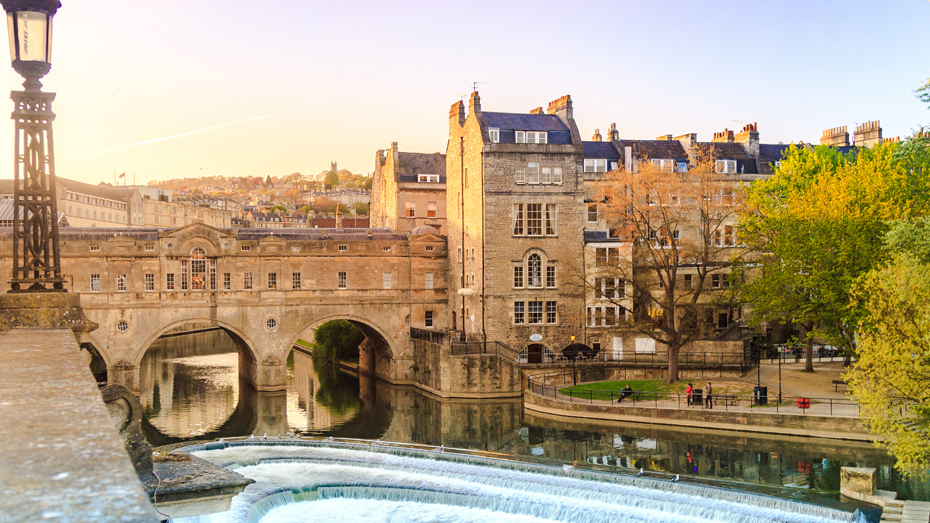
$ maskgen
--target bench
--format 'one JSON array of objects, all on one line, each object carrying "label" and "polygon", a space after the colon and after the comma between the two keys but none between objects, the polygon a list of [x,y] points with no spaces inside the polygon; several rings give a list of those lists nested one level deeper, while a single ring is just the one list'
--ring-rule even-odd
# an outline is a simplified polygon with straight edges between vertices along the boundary
[{"label": "bench", "polygon": [[835,392],[838,392],[838,386],[843,385],[843,386],[847,386],[847,382],[844,380],[832,380],[832,385],[833,383]]}]

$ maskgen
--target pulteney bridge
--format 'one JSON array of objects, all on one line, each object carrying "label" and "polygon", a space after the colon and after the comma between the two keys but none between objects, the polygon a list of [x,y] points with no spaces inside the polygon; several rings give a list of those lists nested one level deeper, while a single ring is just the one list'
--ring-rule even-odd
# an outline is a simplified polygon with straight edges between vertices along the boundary
[{"label": "pulteney bridge", "polygon": [[[259,391],[284,390],[287,357],[296,339],[312,340],[314,328],[332,319],[347,319],[367,336],[361,347],[360,370],[388,382],[414,384],[430,390],[441,388],[440,381],[420,379],[408,327],[446,329],[446,240],[431,230],[409,236],[384,229],[218,229],[198,223],[177,229],[61,229],[62,268],[70,292],[79,293],[86,316],[100,325],[96,331],[82,335],[82,342],[93,344],[106,364],[109,383],[121,384],[138,392],[140,361],[150,345],[164,333],[190,325],[223,327],[239,345],[240,374]],[[11,235],[0,229],[0,281],[10,280]],[[449,363],[440,355],[420,355],[443,366]]]}]

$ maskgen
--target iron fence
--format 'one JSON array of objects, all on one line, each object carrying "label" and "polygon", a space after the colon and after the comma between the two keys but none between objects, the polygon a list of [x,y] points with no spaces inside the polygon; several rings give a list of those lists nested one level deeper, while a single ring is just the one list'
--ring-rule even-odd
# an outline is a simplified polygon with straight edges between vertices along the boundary
[{"label": "iron fence", "polygon": [[[574,384],[605,380],[605,367],[600,366],[600,373],[593,367],[528,376],[527,390],[544,397],[566,402],[599,405],[620,404],[617,406],[647,407],[660,409],[706,408],[707,401],[701,389],[694,389],[690,403],[687,393],[590,389],[573,388]],[[710,394],[710,408],[732,411],[847,417],[860,417],[860,406],[853,401],[846,399],[805,397],[786,395],[781,397],[759,390],[754,394]]]}]

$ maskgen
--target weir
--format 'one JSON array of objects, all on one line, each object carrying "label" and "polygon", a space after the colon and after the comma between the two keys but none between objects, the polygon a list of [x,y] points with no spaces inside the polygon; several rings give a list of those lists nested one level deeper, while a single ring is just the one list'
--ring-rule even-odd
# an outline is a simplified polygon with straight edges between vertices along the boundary
[{"label": "weir", "polygon": [[[230,511],[213,516],[210,521],[271,523],[297,520],[300,514],[326,513],[340,521],[382,520],[384,513],[403,521],[566,521],[592,523],[623,521],[661,522],[688,521],[817,523],[866,521],[862,515],[783,499],[675,481],[670,477],[641,477],[481,456],[454,449],[401,447],[357,440],[353,442],[251,439],[243,441],[214,443],[181,449],[214,463],[221,463],[257,481],[233,501]],[[192,518],[184,522],[206,521]]]}]

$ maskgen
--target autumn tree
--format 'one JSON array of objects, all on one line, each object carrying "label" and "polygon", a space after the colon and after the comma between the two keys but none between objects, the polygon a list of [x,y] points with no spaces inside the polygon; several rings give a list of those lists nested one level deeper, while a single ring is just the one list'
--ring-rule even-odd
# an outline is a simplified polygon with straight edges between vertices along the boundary
[{"label": "autumn tree", "polygon": [[[675,172],[664,162],[642,161],[632,172],[622,169],[608,173],[605,182],[598,187],[606,220],[614,235],[629,246],[623,260],[595,259],[596,271],[586,271],[586,286],[595,287],[606,278],[619,289],[594,289],[601,299],[607,299],[630,313],[621,328],[651,338],[668,352],[668,383],[679,380],[678,359],[681,348],[698,337],[707,333],[713,321],[714,298],[728,287],[727,262],[736,245],[734,226],[737,194],[736,182],[716,172],[714,159],[696,147],[693,151],[695,157],[686,170]],[[626,289],[632,290],[632,304],[626,297]]]},{"label": "autumn tree", "polygon": [[329,171],[324,178],[324,182],[327,189],[331,189],[337,187],[339,183],[339,175],[334,171]]}]

